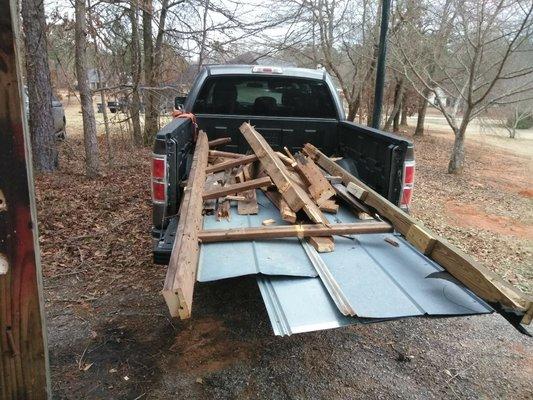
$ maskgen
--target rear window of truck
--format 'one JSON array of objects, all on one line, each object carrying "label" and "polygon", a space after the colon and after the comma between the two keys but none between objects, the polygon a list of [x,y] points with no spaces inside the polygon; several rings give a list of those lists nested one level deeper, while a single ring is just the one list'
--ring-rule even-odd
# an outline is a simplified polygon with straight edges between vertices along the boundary
[{"label": "rear window of truck", "polygon": [[271,76],[221,76],[208,78],[201,89],[193,108],[193,113],[240,115],[269,116],[316,118],[337,118],[336,110],[328,87],[325,82],[316,80]]}]

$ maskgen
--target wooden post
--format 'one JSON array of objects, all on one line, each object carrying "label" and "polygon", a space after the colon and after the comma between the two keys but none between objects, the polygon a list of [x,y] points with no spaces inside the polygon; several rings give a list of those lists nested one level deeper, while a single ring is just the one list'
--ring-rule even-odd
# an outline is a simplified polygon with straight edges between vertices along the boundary
[{"label": "wooden post", "polygon": [[42,286],[33,185],[30,151],[29,145],[30,141],[25,122],[21,97],[20,71],[17,59],[15,32],[18,15],[15,1],[0,1],[0,86],[0,399],[46,399],[50,392],[46,338],[44,330]]},{"label": "wooden post", "polygon": [[207,135],[201,130],[198,136],[191,166],[179,213],[179,221],[170,260],[162,293],[169,309],[171,316],[185,319],[190,317],[192,308],[194,286],[196,282],[196,277],[199,254],[198,233],[202,224],[202,216],[203,202],[202,197],[206,176],[205,170],[208,162],[208,144]]}]

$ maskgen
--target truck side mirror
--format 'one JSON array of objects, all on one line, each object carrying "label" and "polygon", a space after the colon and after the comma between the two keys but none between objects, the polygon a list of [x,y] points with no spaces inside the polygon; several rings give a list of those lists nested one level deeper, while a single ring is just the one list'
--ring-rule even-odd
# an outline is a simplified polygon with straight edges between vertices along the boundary
[{"label": "truck side mirror", "polygon": [[182,109],[186,99],[186,96],[176,96],[174,100],[174,108],[180,110],[178,109]]}]

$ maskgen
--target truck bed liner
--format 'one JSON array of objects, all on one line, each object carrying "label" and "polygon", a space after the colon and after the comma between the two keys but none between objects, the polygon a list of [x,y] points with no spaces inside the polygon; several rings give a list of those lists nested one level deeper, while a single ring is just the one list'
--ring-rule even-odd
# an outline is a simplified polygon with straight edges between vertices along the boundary
[{"label": "truck bed liner", "polygon": [[[226,242],[201,244],[197,281],[202,282],[254,274],[258,274],[258,283],[275,334],[282,335],[338,327],[360,322],[375,322],[387,319],[415,316],[445,316],[479,314],[492,312],[492,308],[459,283],[455,281],[438,265],[415,249],[400,236],[389,234],[367,234],[351,237],[336,237],[335,252],[318,254],[355,312],[356,318],[343,315],[336,305],[334,299],[326,288],[298,239],[283,239],[265,242]],[[256,216],[238,215],[234,210],[229,221],[216,221],[214,216],[205,216],[203,229],[260,226],[263,219],[272,218],[279,224],[283,224],[276,207],[258,190],[258,199],[261,209],[260,214]],[[355,223],[359,221],[344,205],[331,223]],[[385,237],[398,242],[398,248],[386,242]]]}]

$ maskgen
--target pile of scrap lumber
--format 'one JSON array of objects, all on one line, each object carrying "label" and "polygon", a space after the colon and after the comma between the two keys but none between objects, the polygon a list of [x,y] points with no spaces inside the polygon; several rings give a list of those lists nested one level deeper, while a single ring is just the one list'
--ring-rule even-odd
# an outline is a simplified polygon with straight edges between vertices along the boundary
[{"label": "pile of scrap lumber", "polygon": [[[262,136],[248,123],[244,123],[239,129],[252,150],[249,155],[216,150],[217,146],[227,144],[231,139],[223,138],[209,142],[205,133],[201,131],[198,137],[191,167],[184,191],[174,245],[164,286],[163,293],[172,316],[190,317],[199,256],[199,245],[204,242],[269,240],[290,237],[304,238],[319,252],[331,252],[335,250],[334,236],[398,231],[415,247],[435,261],[480,297],[492,304],[514,312],[528,324],[532,315],[531,300],[437,236],[349,173],[309,143],[300,152],[293,154],[285,147],[282,152],[274,151]],[[265,219],[259,227],[203,230],[202,225],[203,215],[215,213],[218,220],[230,219],[232,211],[240,214],[262,214],[256,198],[258,189],[278,208],[285,225],[276,225],[274,219]],[[328,218],[333,218],[339,207],[339,200],[349,206],[363,221],[355,223],[330,223]]]}]

